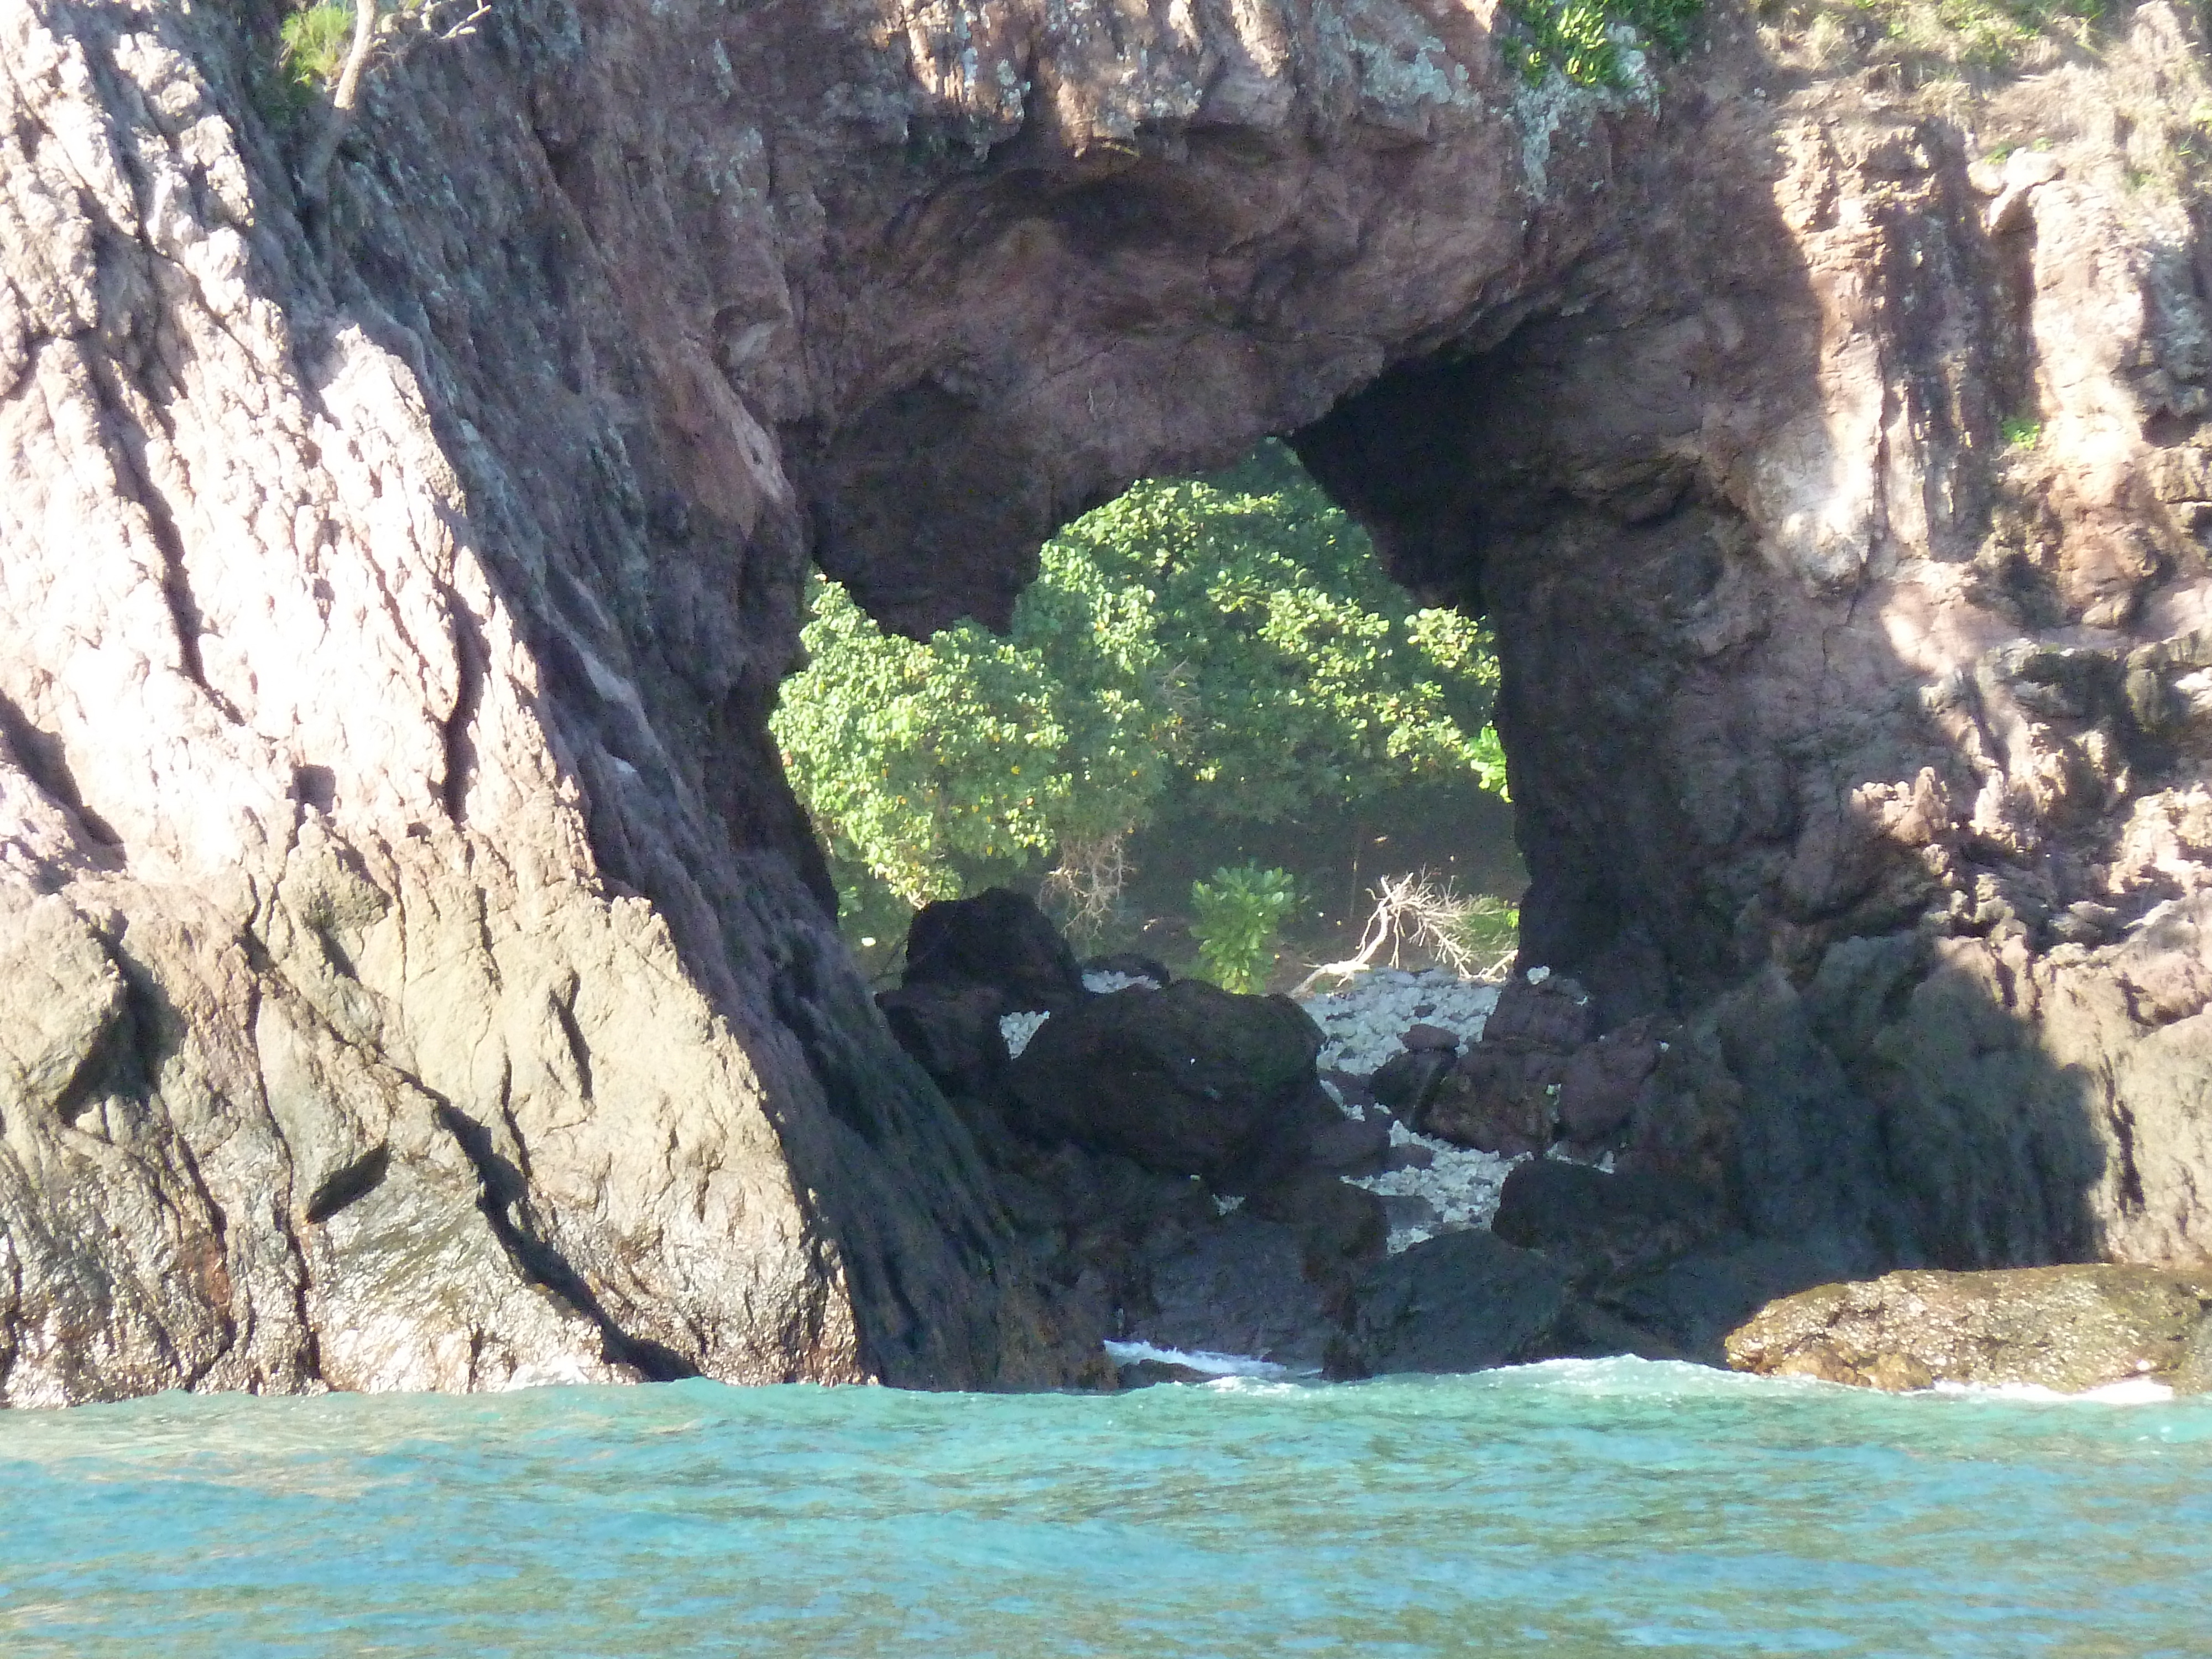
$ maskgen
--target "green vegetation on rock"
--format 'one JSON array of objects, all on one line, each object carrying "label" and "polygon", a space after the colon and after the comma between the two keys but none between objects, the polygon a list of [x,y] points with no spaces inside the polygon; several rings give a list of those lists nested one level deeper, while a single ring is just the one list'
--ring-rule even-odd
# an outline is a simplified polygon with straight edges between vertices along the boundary
[{"label": "green vegetation on rock", "polygon": [[1121,884],[1126,836],[1158,823],[1201,843],[1224,826],[1281,822],[1405,783],[1473,781],[1503,793],[1504,759],[1487,723],[1497,668],[1479,625],[1455,611],[1419,608],[1382,574],[1363,535],[1276,443],[1268,443],[1234,470],[1204,480],[1144,483],[1066,528],[1042,549],[1042,570],[1002,639],[966,622],[921,643],[886,636],[836,582],[818,582],[804,639],[811,665],[788,683],[772,726],[791,777],[828,846],[854,933],[896,938],[911,907],[1012,880],[1056,860],[1045,894],[1079,924],[1103,921]]},{"label": "green vegetation on rock", "polygon": [[1863,9],[1881,19],[1889,35],[1908,46],[1926,49],[1940,47],[1958,62],[1993,69],[2011,68],[2023,48],[2061,23],[2093,23],[2105,15],[2105,0],[1860,0]]},{"label": "green vegetation on rock", "polygon": [[319,90],[337,79],[356,28],[356,6],[331,1],[292,13],[283,20],[280,32],[283,47],[283,63],[287,74],[306,94]]},{"label": "green vegetation on rock", "polygon": [[1688,46],[1690,27],[1704,9],[1704,0],[1504,0],[1502,9],[1515,25],[1506,48],[1527,83],[1540,86],[1554,70],[1575,84],[1625,89],[1632,81],[1629,52],[1650,42],[1677,56]]},{"label": "green vegetation on rock", "polygon": [[[1965,74],[2003,76],[2039,64],[2048,68],[2065,51],[2087,47],[2108,9],[2107,0],[1758,0],[1759,19],[1787,37],[1790,56],[1828,69],[1856,61],[1896,65],[1909,84],[1958,79]],[[2000,161],[2014,146],[2007,143],[1990,157]]]}]

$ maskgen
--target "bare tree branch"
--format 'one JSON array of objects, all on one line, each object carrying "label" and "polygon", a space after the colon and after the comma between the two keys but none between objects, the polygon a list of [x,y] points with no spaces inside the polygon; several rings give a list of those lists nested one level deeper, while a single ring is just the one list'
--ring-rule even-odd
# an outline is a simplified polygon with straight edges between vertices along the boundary
[{"label": "bare tree branch", "polygon": [[430,0],[418,6],[380,13],[378,0],[356,0],[355,28],[325,118],[299,168],[299,182],[304,201],[317,210],[327,205],[330,171],[338,146],[351,125],[367,75],[379,61],[398,61],[421,41],[448,42],[475,33],[475,26],[489,13],[488,0],[477,4],[455,21],[443,21],[457,5],[457,0]]}]

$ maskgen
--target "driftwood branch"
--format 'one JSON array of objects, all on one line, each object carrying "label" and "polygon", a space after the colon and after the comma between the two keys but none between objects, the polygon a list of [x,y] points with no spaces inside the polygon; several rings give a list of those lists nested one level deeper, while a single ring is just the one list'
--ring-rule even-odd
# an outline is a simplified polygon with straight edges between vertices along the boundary
[{"label": "driftwood branch", "polygon": [[1376,904],[1368,921],[1358,951],[1349,958],[1318,965],[1293,989],[1292,995],[1306,995],[1325,977],[1343,983],[1371,969],[1387,946],[1395,967],[1406,949],[1421,950],[1458,975],[1468,975],[1496,971],[1503,961],[1482,962],[1461,938],[1460,929],[1478,902],[1455,896],[1448,882],[1439,882],[1424,869],[1395,878],[1385,877],[1370,891]]}]

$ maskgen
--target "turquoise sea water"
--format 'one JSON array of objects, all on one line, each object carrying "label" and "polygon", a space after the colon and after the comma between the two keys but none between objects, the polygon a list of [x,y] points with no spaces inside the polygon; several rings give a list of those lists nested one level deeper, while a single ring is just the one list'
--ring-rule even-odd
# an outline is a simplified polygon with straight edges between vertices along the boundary
[{"label": "turquoise sea water", "polygon": [[1100,1656],[1740,1654],[1954,1656],[2212,1655],[2212,1407],[1873,1395],[1622,1360],[1336,1387],[1237,1382],[1097,1397],[925,1395],[878,1389],[570,1389],[487,1397],[162,1398],[113,1407],[0,1414],[0,1654],[31,1656],[485,1655]]}]

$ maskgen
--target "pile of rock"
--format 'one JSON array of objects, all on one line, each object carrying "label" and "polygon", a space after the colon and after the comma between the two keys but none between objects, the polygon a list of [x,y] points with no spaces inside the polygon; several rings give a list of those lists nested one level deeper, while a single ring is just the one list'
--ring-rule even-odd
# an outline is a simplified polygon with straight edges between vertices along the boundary
[{"label": "pile of rock", "polygon": [[1732,1243],[1729,1212],[1711,1186],[1637,1152],[1639,1117],[1659,1122],[1668,1041],[1650,1020],[1597,1032],[1590,1000],[1571,980],[1535,970],[1500,987],[1386,969],[1340,992],[1305,1000],[1233,995],[1139,957],[1079,963],[1047,919],[1020,895],[999,891],[927,909],[916,921],[904,984],[878,999],[895,1033],[965,1117],[1042,1271],[1103,1337],[1170,1350],[1242,1354],[1306,1370],[1462,1370],[1566,1353],[1706,1352],[1760,1297],[1721,1272],[1725,1316],[1682,1318],[1682,1288],[1646,1282]]},{"label": "pile of rock", "polygon": [[1424,1024],[1407,1032],[1402,1050],[1375,1073],[1375,1094],[1419,1129],[1447,1141],[1506,1157],[1525,1156],[1562,1144],[1577,1154],[1601,1158],[1633,1115],[1638,1097],[1667,1048],[1655,1020],[1643,1018],[1602,1035],[1596,1033],[1591,1000],[1574,981],[1539,968],[1510,980],[1499,992],[1477,1041],[1462,1046],[1448,1032]]}]

